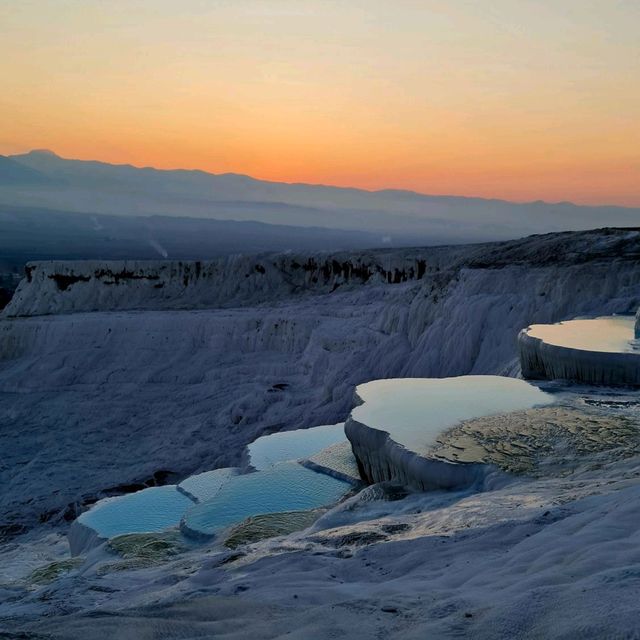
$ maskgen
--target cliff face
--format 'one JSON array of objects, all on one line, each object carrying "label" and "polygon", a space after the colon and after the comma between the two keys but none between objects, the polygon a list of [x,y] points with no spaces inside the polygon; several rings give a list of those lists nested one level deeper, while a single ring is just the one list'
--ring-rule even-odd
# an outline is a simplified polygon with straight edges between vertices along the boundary
[{"label": "cliff face", "polygon": [[325,255],[299,255],[236,256],[215,261],[116,261],[40,262],[27,265],[26,276],[4,314],[10,317],[89,311],[135,309],[189,309],[234,306],[245,306],[275,301],[303,294],[329,294],[342,287],[379,284],[397,284],[421,280],[428,270],[439,269],[443,262],[448,265],[457,254],[435,249],[426,257],[415,251]]},{"label": "cliff face", "polygon": [[[31,523],[66,511],[114,486],[142,481],[161,470],[184,474],[238,463],[243,446],[264,432],[340,422],[349,414],[355,385],[380,377],[438,377],[477,373],[518,375],[517,332],[532,323],[553,322],[578,316],[629,312],[640,307],[640,232],[608,230],[541,236],[496,245],[363,252],[350,255],[241,257],[209,263],[34,263],[0,321],[0,450],[6,452],[0,480],[8,488],[0,512],[8,522]],[[30,459],[29,474],[16,473]]]},{"label": "cliff face", "polygon": [[519,335],[518,340],[521,368],[523,376],[530,379],[568,380],[586,384],[640,386],[640,353],[621,353],[594,351],[579,349],[547,343],[537,337],[532,336],[523,330]]},{"label": "cliff face", "polygon": [[345,425],[345,432],[354,452],[361,477],[368,483],[392,481],[424,491],[435,490],[448,490],[466,488],[473,486],[480,488],[492,476],[497,474],[497,470],[489,465],[478,463],[458,464],[415,453],[396,443],[386,432],[372,428],[349,417]]},{"label": "cliff face", "polygon": [[[614,295],[620,285],[619,276],[621,272],[640,263],[640,231],[606,229],[597,231],[553,234],[500,243],[394,250],[376,250],[329,254],[267,254],[256,256],[233,256],[214,261],[92,261],[40,262],[27,265],[25,277],[4,312],[5,317],[29,316],[90,311],[190,309],[247,306],[297,298],[306,295],[323,295],[384,285],[422,283],[420,294],[436,293],[445,286],[486,270],[490,271],[515,269],[516,279],[525,270],[562,268],[561,279],[564,287],[573,276],[590,272],[606,281],[601,285]],[[536,290],[535,294],[546,295],[546,291]],[[616,272],[607,276],[609,268]],[[437,303],[440,296],[430,301]]]}]

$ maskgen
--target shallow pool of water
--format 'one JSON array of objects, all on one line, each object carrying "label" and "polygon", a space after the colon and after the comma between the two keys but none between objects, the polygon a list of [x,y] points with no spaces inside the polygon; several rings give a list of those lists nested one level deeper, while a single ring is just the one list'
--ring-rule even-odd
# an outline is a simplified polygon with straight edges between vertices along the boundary
[{"label": "shallow pool of water", "polygon": [[181,518],[188,507],[194,504],[188,497],[178,491],[174,484],[161,487],[154,487],[124,496],[104,499],[95,504],[91,509],[80,516],[78,521],[94,530],[103,538],[109,538],[128,533],[159,532],[179,524]]},{"label": "shallow pool of water", "polygon": [[530,326],[527,332],[531,337],[538,338],[548,344],[581,350],[605,352],[640,353],[640,340],[634,339],[634,332],[635,318],[631,316],[609,316],[590,319],[579,319],[552,324],[538,324]]},{"label": "shallow pool of water", "polygon": [[465,420],[508,412],[553,403],[553,396],[522,380],[496,376],[463,376],[454,378],[428,379],[413,378],[377,380],[357,386],[357,393],[364,403],[351,411],[353,419],[367,426],[388,432],[394,441],[417,453],[426,452],[434,443],[438,435],[447,429]]},{"label": "shallow pool of water", "polygon": [[188,477],[178,485],[178,490],[182,492],[196,502],[203,502],[212,498],[216,495],[224,484],[231,478],[239,474],[240,470],[235,468],[223,468],[205,472]]},{"label": "shallow pool of water", "polygon": [[224,485],[212,500],[191,507],[185,514],[184,523],[186,532],[211,535],[224,528],[242,521],[248,517],[256,515],[289,511],[303,511],[335,503],[352,488],[351,484],[325,474],[314,472],[295,462],[284,462],[262,471],[233,477]]},{"label": "shallow pool of water", "polygon": [[281,462],[306,458],[332,445],[345,440],[344,422],[332,425],[325,425],[304,429],[275,433],[259,438],[248,446],[251,465],[258,470],[265,470]]},{"label": "shallow pool of water", "polygon": [[204,508],[202,517],[197,510],[190,518],[202,518],[206,528],[216,529],[240,521],[251,515],[276,512],[304,510],[334,503],[350,488],[349,484],[341,480],[307,469],[292,461],[309,457],[337,443],[346,442],[343,423],[274,434],[260,438],[248,447],[252,464],[259,472],[240,476],[237,468],[217,469],[188,477],[177,486],[173,485],[149,488],[129,495],[101,500],[79,518],[80,522],[95,531],[103,538],[132,533],[158,532],[179,524],[187,509],[197,503],[209,503],[215,500],[213,506]]}]

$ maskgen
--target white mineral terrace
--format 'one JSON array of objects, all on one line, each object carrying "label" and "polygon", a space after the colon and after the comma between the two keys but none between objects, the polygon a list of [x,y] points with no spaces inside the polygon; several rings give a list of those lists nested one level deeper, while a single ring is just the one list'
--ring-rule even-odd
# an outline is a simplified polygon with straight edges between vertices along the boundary
[{"label": "white mineral terrace", "polygon": [[594,318],[590,319],[578,319],[552,324],[539,324],[531,325],[527,330],[528,335],[539,339],[548,344],[582,350],[613,353],[640,353],[640,342],[634,338],[634,328],[635,320],[633,316],[626,316],[620,315]]},{"label": "white mineral terrace", "polygon": [[[343,423],[301,430],[277,433],[259,438],[247,448],[255,473],[241,474],[238,468],[217,469],[188,477],[178,485],[148,488],[128,495],[100,500],[73,523],[68,538],[72,555],[83,553],[107,540],[124,534],[161,532],[182,525],[183,533],[197,537],[209,536],[250,516],[279,512],[306,510],[334,504],[359,481],[351,450],[345,450],[346,442]],[[296,461],[305,458],[305,467]]]},{"label": "white mineral terrace", "polygon": [[527,379],[562,379],[591,384],[620,385],[640,385],[640,340],[635,337],[635,320],[633,316],[610,316],[590,319],[579,319],[553,324],[531,326],[520,333],[518,340],[522,373]]},{"label": "white mineral terrace", "polygon": [[442,431],[464,420],[498,414],[552,402],[551,396],[533,385],[516,379],[496,376],[462,376],[442,379],[399,379],[377,380],[358,386],[356,392],[362,403],[351,412],[352,419],[373,428],[388,432],[394,441],[418,453],[426,453]]},{"label": "white mineral terrace", "polygon": [[465,420],[510,412],[552,403],[554,398],[526,381],[496,376],[463,376],[454,378],[432,379],[400,379],[378,380],[357,386],[356,397],[361,403],[352,412],[345,428],[364,479],[373,482],[396,480],[423,489],[447,489],[471,485],[482,480],[492,470],[483,464],[455,464],[431,458],[430,449],[439,434]]}]

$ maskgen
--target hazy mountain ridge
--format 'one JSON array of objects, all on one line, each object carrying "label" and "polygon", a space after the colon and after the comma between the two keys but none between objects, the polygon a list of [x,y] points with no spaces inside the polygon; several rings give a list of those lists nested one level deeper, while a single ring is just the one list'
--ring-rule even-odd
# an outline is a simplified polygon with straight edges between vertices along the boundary
[{"label": "hazy mountain ridge", "polygon": [[396,245],[484,241],[516,238],[533,233],[568,230],[578,230],[604,226],[634,226],[640,222],[640,209],[609,206],[589,207],[565,203],[554,204],[538,202],[519,204],[504,201],[452,196],[434,196],[393,189],[372,192],[358,189],[316,185],[269,182],[238,174],[212,174],[197,170],[160,170],[99,162],[63,159],[50,152],[34,151],[30,153],[8,157],[11,162],[39,173],[50,182],[37,185],[15,181],[10,186],[0,181],[0,201],[6,204],[105,214],[186,216],[233,220],[254,220],[275,224],[357,230],[365,228],[372,233],[386,235]]},{"label": "hazy mountain ridge", "polygon": [[4,156],[0,156],[0,185],[29,184],[29,185],[38,184],[50,185],[53,181],[42,173],[10,158]]}]

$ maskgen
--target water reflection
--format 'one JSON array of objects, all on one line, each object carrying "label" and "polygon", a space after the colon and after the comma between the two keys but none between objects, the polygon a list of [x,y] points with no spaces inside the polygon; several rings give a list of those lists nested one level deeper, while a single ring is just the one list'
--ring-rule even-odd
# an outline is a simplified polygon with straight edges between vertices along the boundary
[{"label": "water reflection", "polygon": [[532,337],[538,338],[549,344],[582,350],[606,352],[640,353],[640,340],[634,339],[634,329],[635,319],[631,316],[608,316],[591,319],[579,319],[553,324],[542,324],[532,325],[528,330],[528,334]]},{"label": "water reflection", "polygon": [[357,421],[368,426],[388,432],[394,441],[418,453],[427,451],[440,433],[464,420],[503,413],[553,403],[553,397],[532,384],[521,380],[496,376],[462,376],[442,379],[422,379],[418,378],[377,380],[358,386],[357,392],[364,403],[352,410],[352,417]]}]

